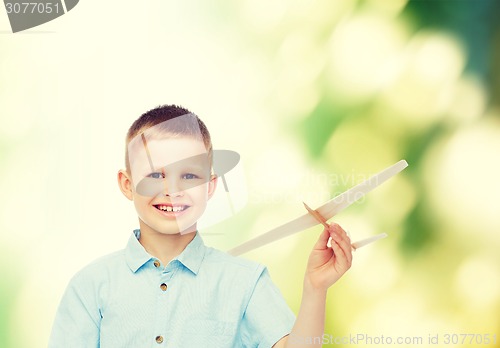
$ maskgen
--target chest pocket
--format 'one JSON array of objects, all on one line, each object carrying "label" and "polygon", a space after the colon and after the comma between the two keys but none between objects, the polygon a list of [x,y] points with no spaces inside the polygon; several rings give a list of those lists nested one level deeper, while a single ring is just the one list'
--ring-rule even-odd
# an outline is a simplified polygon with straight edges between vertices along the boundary
[{"label": "chest pocket", "polygon": [[237,341],[236,335],[237,333],[237,323],[233,322],[227,322],[215,320],[203,319],[195,319],[187,322],[183,328],[183,347],[204,347],[230,348],[235,347],[233,343]]}]

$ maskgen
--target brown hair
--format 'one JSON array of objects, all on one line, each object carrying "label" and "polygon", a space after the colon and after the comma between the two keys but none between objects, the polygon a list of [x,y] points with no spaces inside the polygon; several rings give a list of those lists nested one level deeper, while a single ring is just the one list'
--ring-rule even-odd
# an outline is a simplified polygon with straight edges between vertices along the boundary
[{"label": "brown hair", "polygon": [[[209,156],[210,164],[212,161],[213,152],[211,138],[208,130],[204,123],[194,114],[182,107],[174,105],[161,105],[148,111],[140,116],[131,126],[127,132],[125,146],[125,157],[126,169],[129,174],[131,173],[130,168],[128,146],[132,139],[141,134],[150,128],[164,122],[165,126],[159,127],[159,132],[156,134],[147,134],[149,138],[153,137],[159,139],[167,134],[171,136],[178,136],[180,135],[196,137],[201,133],[202,139]],[[197,122],[198,127],[194,127],[187,122],[165,122],[187,114],[193,115]]]}]

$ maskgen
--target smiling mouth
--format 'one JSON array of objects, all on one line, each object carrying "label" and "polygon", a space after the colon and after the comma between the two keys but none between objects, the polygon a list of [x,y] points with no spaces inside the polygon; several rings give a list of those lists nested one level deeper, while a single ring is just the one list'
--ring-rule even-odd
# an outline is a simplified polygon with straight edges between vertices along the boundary
[{"label": "smiling mouth", "polygon": [[180,212],[185,210],[190,207],[187,205],[166,205],[161,204],[157,205],[154,205],[155,208],[161,211],[166,212]]}]

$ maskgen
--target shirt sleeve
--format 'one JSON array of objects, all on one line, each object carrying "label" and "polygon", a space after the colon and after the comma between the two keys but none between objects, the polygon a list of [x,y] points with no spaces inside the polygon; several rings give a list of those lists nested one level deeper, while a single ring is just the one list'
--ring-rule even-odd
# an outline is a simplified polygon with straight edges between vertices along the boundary
[{"label": "shirt sleeve", "polygon": [[296,318],[284,299],[280,291],[272,281],[266,266],[259,267],[261,272],[256,283],[243,316],[241,324],[241,338],[244,347],[270,348],[283,337],[290,333]]},{"label": "shirt sleeve", "polygon": [[85,279],[81,274],[77,274],[70,282],[66,289],[58,308],[50,337],[48,348],[99,348],[99,332],[101,316],[96,297],[96,292],[92,290],[92,286]]}]

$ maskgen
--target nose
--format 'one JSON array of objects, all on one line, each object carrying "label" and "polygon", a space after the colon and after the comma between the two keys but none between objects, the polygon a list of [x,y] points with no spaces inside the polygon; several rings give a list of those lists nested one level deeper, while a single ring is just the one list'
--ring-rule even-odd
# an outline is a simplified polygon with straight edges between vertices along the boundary
[{"label": "nose", "polygon": [[180,187],[178,180],[174,178],[166,178],[163,180],[164,186],[163,191],[166,197],[167,196],[174,197],[178,197],[183,195],[183,191]]}]

